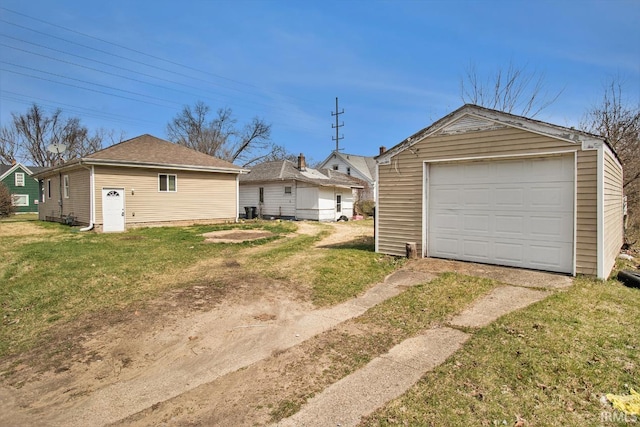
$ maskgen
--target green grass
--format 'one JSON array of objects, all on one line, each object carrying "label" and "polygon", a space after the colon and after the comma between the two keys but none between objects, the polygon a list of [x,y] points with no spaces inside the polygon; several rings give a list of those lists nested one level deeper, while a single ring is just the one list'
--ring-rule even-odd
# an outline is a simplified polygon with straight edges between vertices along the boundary
[{"label": "green grass", "polygon": [[[204,258],[233,256],[248,246],[269,242],[275,238],[239,244],[204,244],[203,232],[232,228],[227,225],[146,228],[136,229],[120,234],[79,233],[74,229],[57,224],[35,222],[34,227],[44,226],[53,232],[49,234],[24,237],[0,236],[0,244],[11,253],[0,262],[0,304],[4,326],[0,331],[0,356],[27,348],[53,323],[76,318],[79,314],[107,309],[121,309],[136,301],[149,300],[168,288],[184,286],[188,283],[165,283],[160,279],[163,275],[178,271]],[[292,223],[237,224],[234,228],[265,228],[280,236],[296,229]]]},{"label": "green grass", "polygon": [[626,423],[601,422],[601,413],[612,413],[612,408],[602,405],[599,398],[606,393],[629,394],[628,387],[640,388],[640,342],[637,335],[640,330],[640,291],[624,287],[616,281],[601,282],[586,278],[577,278],[574,286],[526,309],[504,316],[494,323],[476,332],[463,348],[442,365],[424,376],[422,380],[408,392],[365,420],[361,425],[436,425],[458,426],[481,425],[514,425],[518,416],[526,420],[526,425],[561,426],[622,425]]},{"label": "green grass", "polygon": [[[270,412],[271,421],[276,422],[295,413],[308,399],[342,378],[364,366],[374,358],[380,356],[402,341],[445,321],[451,316],[460,312],[474,300],[486,294],[500,283],[495,281],[450,273],[446,273],[427,283],[419,284],[373,307],[362,315],[311,339],[302,344],[304,357],[286,368],[289,375],[305,379],[286,396],[277,401],[261,402],[262,406],[276,408]],[[266,397],[271,394],[265,391]]]},{"label": "green grass", "polygon": [[[317,249],[313,245],[332,230],[326,224],[316,224],[317,234],[289,236],[298,227],[294,222],[260,221],[237,224],[142,228],[116,234],[80,233],[77,228],[23,219],[22,234],[0,233],[0,245],[7,254],[0,259],[0,309],[2,320],[0,335],[0,357],[25,351],[42,341],[50,327],[64,325],[86,314],[121,310],[156,298],[167,290],[189,286],[194,279],[180,273],[202,260],[237,260],[243,269],[239,274],[249,274],[256,281],[263,277],[306,286],[311,299],[324,305],[341,302],[380,280],[398,265],[395,259],[374,253],[372,241],[356,243],[344,248]],[[238,244],[204,243],[203,232],[230,229],[265,229],[275,233],[273,237]],[[230,285],[227,279],[210,285],[223,288]],[[344,268],[351,268],[350,274],[344,274]],[[260,250],[247,252],[256,246]]]},{"label": "green grass", "polygon": [[365,289],[367,285],[381,281],[388,274],[403,265],[405,260],[374,253],[374,243],[372,237],[333,248],[326,253],[322,261],[316,264],[313,270],[314,275],[313,284],[313,302],[318,306],[332,305],[341,302],[358,295]]}]

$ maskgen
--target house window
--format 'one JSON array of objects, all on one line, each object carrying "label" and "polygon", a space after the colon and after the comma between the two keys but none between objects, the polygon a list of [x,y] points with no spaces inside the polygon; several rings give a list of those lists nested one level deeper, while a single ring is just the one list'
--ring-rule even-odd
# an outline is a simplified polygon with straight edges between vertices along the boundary
[{"label": "house window", "polygon": [[336,198],[336,212],[341,212],[341,195],[337,195]]},{"label": "house window", "polygon": [[284,190],[285,195],[291,195],[292,193],[292,187],[290,186],[286,186],[285,185]]},{"label": "house window", "polygon": [[45,201],[45,190],[44,181],[42,180],[39,181],[39,186],[40,200],[43,204]]},{"label": "house window", "polygon": [[349,167],[347,167],[347,174],[350,175],[351,175],[351,168]]},{"label": "house window", "polygon": [[177,176],[173,174],[159,174],[159,192],[177,192]]},{"label": "house window", "polygon": [[264,189],[263,187],[259,187],[259,203],[264,203]]},{"label": "house window", "polygon": [[337,171],[339,170],[339,166],[336,164],[335,163],[332,167],[333,170]]},{"label": "house window", "polygon": [[52,189],[51,185],[51,181],[49,178],[47,181],[47,199],[51,199],[52,195],[52,193],[51,189]]},{"label": "house window", "polygon": [[20,172],[16,172],[18,173],[15,173],[15,186],[18,187],[24,187],[25,185],[25,174]]},{"label": "house window", "polygon": [[70,184],[69,177],[68,175],[64,175],[63,178],[63,192],[64,198],[69,198],[69,186]]},{"label": "house window", "polygon": [[24,206],[29,206],[29,195],[14,194],[10,197],[12,197],[12,205],[17,207]]}]

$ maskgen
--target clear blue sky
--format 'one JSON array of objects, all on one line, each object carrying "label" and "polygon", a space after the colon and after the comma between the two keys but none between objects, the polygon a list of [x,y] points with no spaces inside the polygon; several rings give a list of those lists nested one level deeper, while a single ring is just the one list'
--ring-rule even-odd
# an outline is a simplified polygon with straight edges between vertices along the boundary
[{"label": "clear blue sky", "polygon": [[475,64],[480,73],[489,75],[510,62],[546,76],[547,89],[552,93],[563,91],[558,100],[535,118],[566,126],[577,126],[585,110],[601,98],[604,84],[616,75],[626,82],[625,92],[631,102],[640,104],[640,0],[582,1],[275,1],[144,1],[120,0],[98,1],[0,0],[0,122],[7,125],[12,112],[23,113],[33,101],[47,108],[61,107],[66,114],[80,117],[87,127],[123,130],[128,138],[147,133],[166,138],[166,124],[186,105],[201,100],[214,108],[231,107],[241,124],[257,115],[272,124],[272,139],[292,153],[302,152],[319,162],[333,151],[335,96],[343,109],[340,148],[350,154],[375,155],[380,145],[391,146],[462,105],[459,82],[469,64]]}]

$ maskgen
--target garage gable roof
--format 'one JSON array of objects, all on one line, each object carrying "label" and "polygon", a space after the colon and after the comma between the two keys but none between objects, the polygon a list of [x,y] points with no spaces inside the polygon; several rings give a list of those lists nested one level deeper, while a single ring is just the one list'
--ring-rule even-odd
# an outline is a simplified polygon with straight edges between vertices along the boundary
[{"label": "garage gable roof", "polygon": [[378,163],[384,163],[397,154],[430,136],[441,132],[452,133],[460,133],[475,130],[483,130],[496,129],[502,127],[513,127],[576,144],[586,144],[591,145],[599,143],[606,143],[605,139],[597,135],[520,116],[471,104],[465,105],[414,134],[375,158]]}]

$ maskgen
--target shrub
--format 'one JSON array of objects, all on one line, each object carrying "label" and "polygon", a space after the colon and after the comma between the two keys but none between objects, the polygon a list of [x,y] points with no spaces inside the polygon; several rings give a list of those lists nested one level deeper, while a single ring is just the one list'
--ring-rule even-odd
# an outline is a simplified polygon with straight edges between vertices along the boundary
[{"label": "shrub", "polygon": [[367,217],[374,215],[375,201],[371,200],[359,200],[356,204],[356,212],[363,215]]},{"label": "shrub", "polygon": [[15,212],[15,208],[12,203],[12,197],[8,188],[4,183],[0,183],[0,217],[7,217],[11,215]]}]

